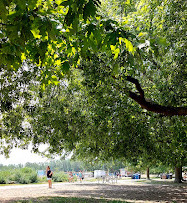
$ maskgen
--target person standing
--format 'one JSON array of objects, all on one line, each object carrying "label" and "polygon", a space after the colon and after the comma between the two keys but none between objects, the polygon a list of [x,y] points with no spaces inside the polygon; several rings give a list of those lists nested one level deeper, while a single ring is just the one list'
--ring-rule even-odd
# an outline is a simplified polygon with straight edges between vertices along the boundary
[{"label": "person standing", "polygon": [[82,171],[80,169],[79,174],[80,183],[83,181],[84,177]]},{"label": "person standing", "polygon": [[74,182],[73,177],[73,173],[71,172],[69,172],[69,182]]},{"label": "person standing", "polygon": [[49,188],[52,188],[52,177],[53,173],[50,168],[51,167],[47,166],[46,171],[47,178],[49,186]]}]

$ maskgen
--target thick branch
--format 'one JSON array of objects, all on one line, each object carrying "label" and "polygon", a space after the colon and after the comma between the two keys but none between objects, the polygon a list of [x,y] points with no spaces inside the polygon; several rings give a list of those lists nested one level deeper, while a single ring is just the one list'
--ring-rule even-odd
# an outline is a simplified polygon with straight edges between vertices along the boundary
[{"label": "thick branch", "polygon": [[138,80],[131,77],[132,76],[127,76],[127,80],[130,82],[134,83],[136,87],[136,89],[137,89],[139,93],[141,98],[144,98],[144,92],[142,88],[141,89],[141,85],[140,85]]},{"label": "thick branch", "polygon": [[165,115],[166,116],[183,115],[187,115],[187,108],[185,107],[180,107],[164,106],[148,101],[144,98],[144,92],[140,85],[138,80],[133,78],[129,76],[128,75],[126,79],[130,82],[134,83],[136,86],[137,91],[138,89],[139,94],[137,94],[131,91],[129,91],[129,97],[136,101],[142,108],[147,110],[153,112]]}]

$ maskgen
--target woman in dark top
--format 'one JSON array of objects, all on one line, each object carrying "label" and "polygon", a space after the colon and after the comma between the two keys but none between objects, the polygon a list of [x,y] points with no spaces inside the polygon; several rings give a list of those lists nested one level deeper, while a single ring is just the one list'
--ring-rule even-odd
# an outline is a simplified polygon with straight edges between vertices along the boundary
[{"label": "woman in dark top", "polygon": [[53,172],[51,170],[49,166],[48,165],[46,169],[47,181],[48,179],[49,188],[52,188],[52,176]]}]

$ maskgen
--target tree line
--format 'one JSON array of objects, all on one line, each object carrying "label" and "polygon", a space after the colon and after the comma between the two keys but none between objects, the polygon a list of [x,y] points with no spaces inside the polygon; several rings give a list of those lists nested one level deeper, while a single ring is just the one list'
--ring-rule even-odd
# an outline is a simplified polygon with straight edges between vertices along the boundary
[{"label": "tree line", "polygon": [[[113,173],[116,171],[120,172],[119,171],[120,169],[124,169],[127,171],[134,171],[134,173],[139,172],[143,174],[146,173],[146,167],[143,166],[141,162],[137,163],[128,163],[121,160],[112,160],[107,162],[99,161],[94,163],[94,162],[83,161],[77,160],[79,161],[67,160],[54,160],[44,163],[43,162],[37,163],[33,163],[27,162],[27,163],[23,165],[24,164],[12,165],[14,164],[6,165],[0,164],[0,171],[21,170],[19,169],[27,168],[31,169],[36,172],[40,170],[46,171],[45,170],[48,165],[49,165],[54,172],[54,173],[63,172],[67,172],[71,171],[75,172],[79,172],[80,170],[86,172],[94,172],[94,170],[103,170],[111,172],[109,173]],[[171,173],[175,171],[171,167],[165,166],[160,163],[150,168],[150,173],[153,174],[159,175],[161,173]]]}]

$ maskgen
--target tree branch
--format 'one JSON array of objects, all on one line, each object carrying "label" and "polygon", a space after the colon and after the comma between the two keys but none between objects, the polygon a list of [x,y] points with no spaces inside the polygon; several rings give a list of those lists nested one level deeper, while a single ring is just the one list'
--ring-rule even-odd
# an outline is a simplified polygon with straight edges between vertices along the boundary
[{"label": "tree branch", "polygon": [[142,88],[141,89],[141,85],[140,85],[138,80],[134,78],[130,77],[132,76],[127,76],[127,81],[128,81],[135,84],[136,88],[137,89],[139,93],[141,98],[143,99],[144,97],[144,92]]},{"label": "tree branch", "polygon": [[148,101],[144,98],[144,92],[140,85],[138,80],[131,77],[132,76],[128,76],[126,77],[127,81],[128,81],[134,84],[135,84],[137,91],[138,89],[139,94],[137,94],[131,91],[129,91],[129,97],[131,98],[139,104],[142,108],[147,110],[153,112],[165,115],[165,116],[186,115],[187,115],[187,108],[185,107],[178,107],[168,106],[164,106]]}]

